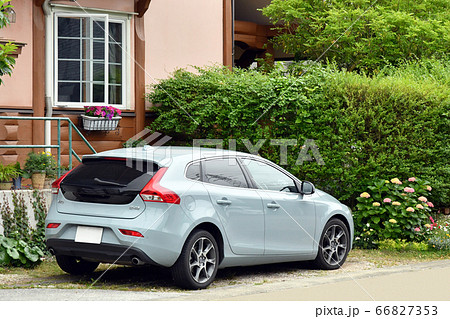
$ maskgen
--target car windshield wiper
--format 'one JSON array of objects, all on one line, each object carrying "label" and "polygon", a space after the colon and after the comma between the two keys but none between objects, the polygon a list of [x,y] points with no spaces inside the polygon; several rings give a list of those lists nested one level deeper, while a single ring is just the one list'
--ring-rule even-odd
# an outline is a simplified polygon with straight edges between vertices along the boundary
[{"label": "car windshield wiper", "polygon": [[110,181],[105,181],[98,178],[94,178],[94,181],[98,183],[99,184],[110,185],[115,186],[124,187],[128,186],[126,184],[122,184]]}]

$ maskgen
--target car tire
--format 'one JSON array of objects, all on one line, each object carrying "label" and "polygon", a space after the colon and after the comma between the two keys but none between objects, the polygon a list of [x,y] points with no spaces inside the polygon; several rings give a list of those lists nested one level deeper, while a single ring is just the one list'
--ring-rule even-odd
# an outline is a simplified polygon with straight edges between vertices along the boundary
[{"label": "car tire", "polygon": [[64,271],[70,274],[75,275],[82,275],[89,274],[95,271],[99,264],[98,262],[92,262],[77,258],[73,256],[57,255],[56,258],[59,267]]},{"label": "car tire", "polygon": [[206,288],[212,283],[216,276],[219,262],[219,251],[217,243],[214,237],[208,232],[203,230],[199,230],[192,233],[185,242],[182,252],[177,261],[172,268],[172,273],[175,284],[183,288],[190,289],[202,289]]},{"label": "car tire", "polygon": [[332,270],[340,268],[344,263],[350,249],[350,240],[348,228],[341,220],[334,218],[327,222],[322,233],[319,243],[318,255],[314,261],[315,264],[318,268],[326,270]]}]

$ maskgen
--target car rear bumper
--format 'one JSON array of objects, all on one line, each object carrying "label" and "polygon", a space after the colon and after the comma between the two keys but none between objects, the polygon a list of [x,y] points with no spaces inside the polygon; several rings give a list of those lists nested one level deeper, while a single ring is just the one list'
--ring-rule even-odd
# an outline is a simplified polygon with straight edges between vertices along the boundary
[{"label": "car rear bumper", "polygon": [[99,262],[120,264],[131,265],[135,265],[132,261],[133,258],[138,258],[143,264],[154,265],[159,265],[149,257],[143,251],[138,248],[127,246],[103,243],[99,244],[79,243],[72,240],[62,239],[48,239],[46,242],[47,247],[54,255],[65,255],[78,257]]}]

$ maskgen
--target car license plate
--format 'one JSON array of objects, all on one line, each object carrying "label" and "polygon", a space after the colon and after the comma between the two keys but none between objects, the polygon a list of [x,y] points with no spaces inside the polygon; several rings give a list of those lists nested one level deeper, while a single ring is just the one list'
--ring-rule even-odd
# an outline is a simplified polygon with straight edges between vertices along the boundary
[{"label": "car license plate", "polygon": [[96,244],[100,244],[101,242],[103,232],[103,228],[98,227],[78,226],[77,225],[77,229],[75,238],[75,242],[88,243]]}]

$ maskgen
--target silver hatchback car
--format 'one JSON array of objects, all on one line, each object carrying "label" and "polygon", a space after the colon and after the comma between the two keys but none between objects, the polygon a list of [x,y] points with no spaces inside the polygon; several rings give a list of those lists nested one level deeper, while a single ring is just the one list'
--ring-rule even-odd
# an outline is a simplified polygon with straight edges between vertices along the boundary
[{"label": "silver hatchback car", "polygon": [[53,183],[53,199],[46,221],[46,245],[55,257],[61,269],[71,274],[86,274],[94,271],[100,262],[139,266],[147,264],[170,267],[176,284],[184,288],[195,289],[206,288],[214,279],[219,268],[294,261],[314,260],[320,269],[337,269],[343,264],[352,245],[354,231],[351,210],[331,196],[317,189],[309,182],[300,180],[275,164],[258,156],[238,152],[206,148],[174,147],[144,147],[112,150],[84,157],[80,165]]}]

